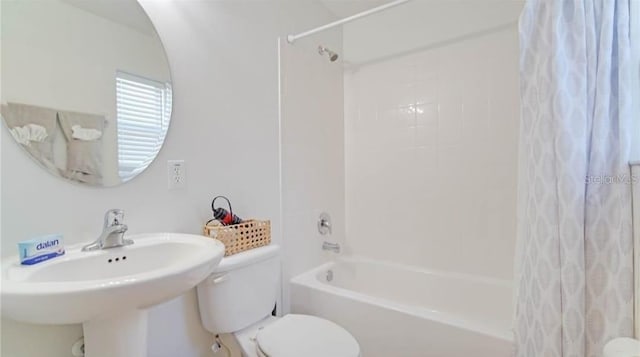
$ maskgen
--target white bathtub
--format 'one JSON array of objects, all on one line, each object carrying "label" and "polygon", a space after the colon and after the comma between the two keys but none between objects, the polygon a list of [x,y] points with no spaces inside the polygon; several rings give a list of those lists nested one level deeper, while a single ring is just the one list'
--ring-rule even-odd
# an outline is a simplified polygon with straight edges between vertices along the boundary
[{"label": "white bathtub", "polygon": [[[429,271],[407,266],[389,263],[381,263],[363,258],[351,257],[326,264],[293,278],[291,282],[291,312],[310,314],[329,319],[343,326],[353,334],[360,343],[363,357],[508,357],[512,355],[513,347],[511,328],[511,284],[506,281],[456,274]],[[332,280],[328,282],[327,275],[332,275]]]}]

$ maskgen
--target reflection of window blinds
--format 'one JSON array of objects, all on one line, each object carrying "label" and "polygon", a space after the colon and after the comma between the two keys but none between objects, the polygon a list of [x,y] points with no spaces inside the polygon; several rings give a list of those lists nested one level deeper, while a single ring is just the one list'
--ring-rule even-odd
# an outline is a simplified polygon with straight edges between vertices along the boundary
[{"label": "reflection of window blinds", "polygon": [[159,82],[122,72],[117,72],[116,77],[117,134],[118,150],[119,175],[123,182],[127,181],[145,169],[157,155],[164,141],[168,128],[172,106],[172,92],[170,84]]}]

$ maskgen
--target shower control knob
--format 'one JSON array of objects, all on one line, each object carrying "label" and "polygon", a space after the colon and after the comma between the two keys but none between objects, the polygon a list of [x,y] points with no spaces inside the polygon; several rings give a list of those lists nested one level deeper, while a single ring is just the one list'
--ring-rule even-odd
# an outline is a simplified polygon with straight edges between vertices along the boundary
[{"label": "shower control knob", "polygon": [[321,235],[325,235],[330,234],[332,233],[332,229],[331,218],[329,214],[323,212],[320,216],[318,222],[318,230]]}]

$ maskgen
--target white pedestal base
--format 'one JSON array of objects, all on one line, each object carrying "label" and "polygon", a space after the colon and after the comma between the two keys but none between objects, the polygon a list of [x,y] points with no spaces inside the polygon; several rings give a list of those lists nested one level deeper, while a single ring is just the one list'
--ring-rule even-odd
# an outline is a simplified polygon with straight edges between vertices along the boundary
[{"label": "white pedestal base", "polygon": [[148,315],[147,310],[129,310],[107,317],[88,321],[83,324],[86,357],[120,357],[147,356],[147,325]]}]

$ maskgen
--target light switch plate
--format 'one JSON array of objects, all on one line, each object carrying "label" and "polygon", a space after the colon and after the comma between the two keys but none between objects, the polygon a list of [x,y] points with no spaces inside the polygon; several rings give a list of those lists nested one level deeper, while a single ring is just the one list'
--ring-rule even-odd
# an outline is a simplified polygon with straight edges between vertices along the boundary
[{"label": "light switch plate", "polygon": [[168,176],[168,189],[171,190],[182,189],[186,187],[186,169],[184,160],[168,160],[167,164]]}]

